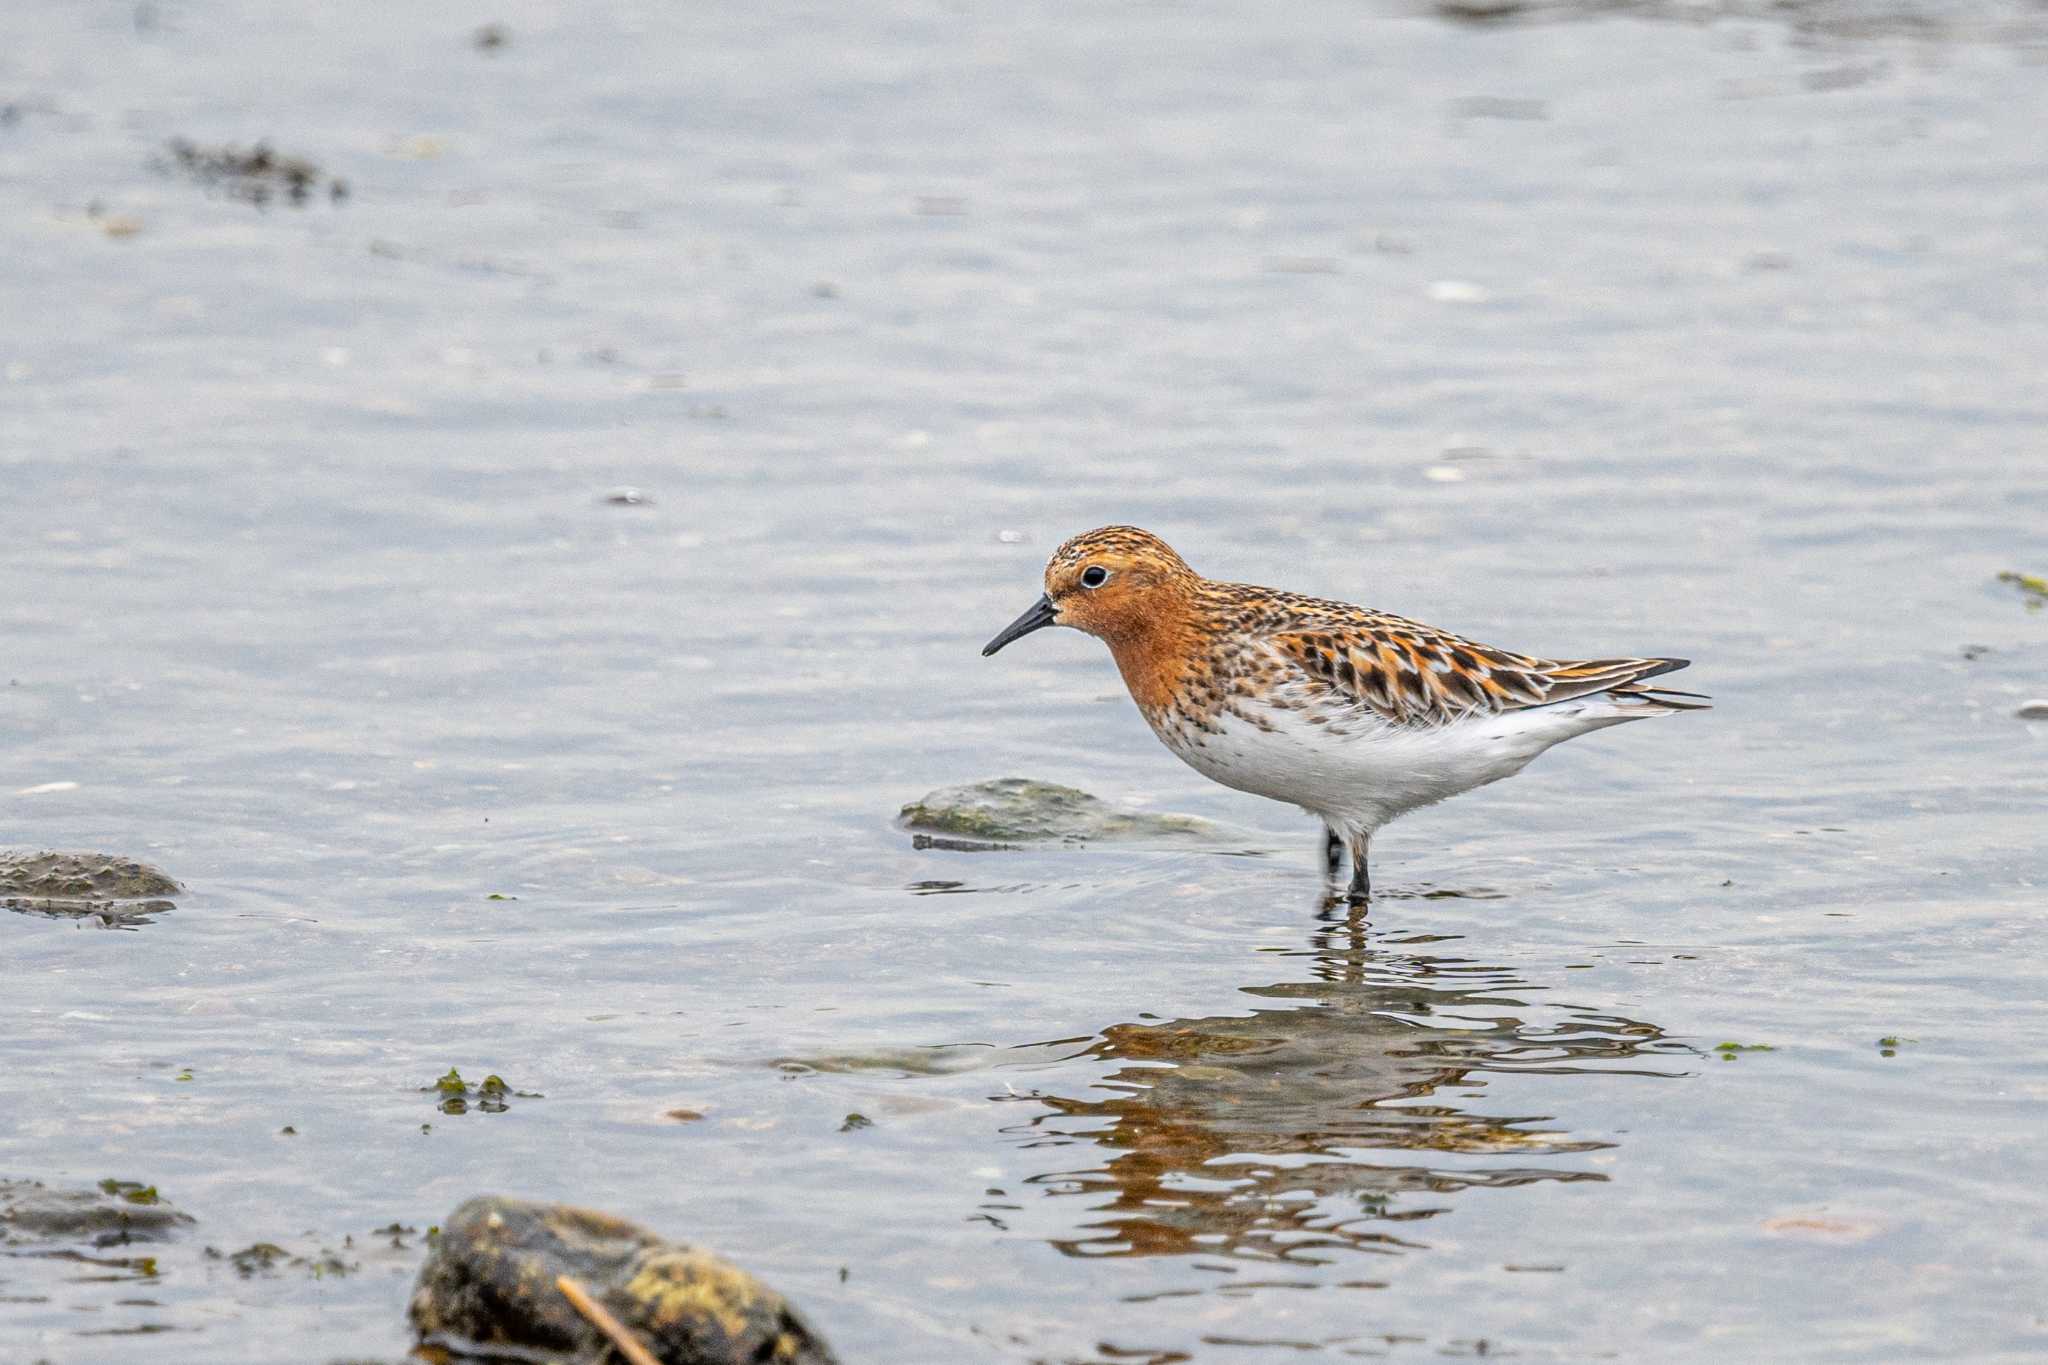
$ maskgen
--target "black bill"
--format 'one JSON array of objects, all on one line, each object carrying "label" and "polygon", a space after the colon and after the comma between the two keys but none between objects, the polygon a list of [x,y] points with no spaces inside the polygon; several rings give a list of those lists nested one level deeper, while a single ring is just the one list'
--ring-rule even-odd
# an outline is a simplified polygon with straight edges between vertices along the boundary
[{"label": "black bill", "polygon": [[1048,596],[1041,595],[1037,602],[993,638],[982,650],[983,657],[990,656],[1018,638],[1055,623],[1058,609]]}]

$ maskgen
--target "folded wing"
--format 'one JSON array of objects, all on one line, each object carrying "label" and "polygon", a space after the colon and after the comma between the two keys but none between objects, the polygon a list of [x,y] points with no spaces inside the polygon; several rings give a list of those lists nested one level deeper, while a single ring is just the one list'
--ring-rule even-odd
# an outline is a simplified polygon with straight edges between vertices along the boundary
[{"label": "folded wing", "polygon": [[1691,709],[1691,694],[1641,686],[1645,680],[1686,667],[1689,660],[1651,657],[1564,661],[1543,659],[1488,647],[1403,618],[1362,614],[1357,624],[1285,631],[1268,636],[1270,648],[1300,671],[1300,681],[1312,692],[1326,692],[1325,700],[1347,700],[1397,724],[1422,726],[1443,724],[1473,716],[1540,707],[1598,693],[1640,698],[1678,709]]}]

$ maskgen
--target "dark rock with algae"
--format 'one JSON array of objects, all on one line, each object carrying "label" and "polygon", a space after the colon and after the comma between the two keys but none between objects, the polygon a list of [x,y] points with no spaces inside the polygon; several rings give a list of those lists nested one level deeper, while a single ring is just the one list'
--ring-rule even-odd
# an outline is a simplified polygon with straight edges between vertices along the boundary
[{"label": "dark rock with algae", "polygon": [[827,1345],[782,1296],[711,1252],[665,1241],[647,1229],[611,1215],[577,1207],[482,1195],[461,1205],[444,1226],[419,1276],[408,1312],[423,1341],[455,1351],[577,1362],[603,1358],[606,1339],[557,1288],[557,1277],[568,1275],[606,1308],[665,1365],[837,1365]]},{"label": "dark rock with algae", "polygon": [[131,1181],[107,1179],[94,1188],[50,1187],[36,1181],[0,1179],[0,1246],[32,1242],[84,1243],[99,1247],[163,1239],[192,1224],[194,1220],[159,1197],[155,1188]]},{"label": "dark rock with algae", "polygon": [[184,889],[163,870],[135,859],[102,853],[41,851],[32,853],[0,851],[0,907],[52,917],[95,918],[106,924],[146,923],[149,915],[173,908],[170,899]]}]

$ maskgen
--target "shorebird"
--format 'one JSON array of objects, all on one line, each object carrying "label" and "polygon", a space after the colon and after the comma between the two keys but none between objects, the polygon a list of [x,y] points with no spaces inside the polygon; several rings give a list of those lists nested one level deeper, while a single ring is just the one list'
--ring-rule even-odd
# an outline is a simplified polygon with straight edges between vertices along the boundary
[{"label": "shorebird", "polygon": [[1223,785],[1302,807],[1326,827],[1325,855],[1333,877],[1349,855],[1348,898],[1361,904],[1370,898],[1369,845],[1374,831],[1406,812],[1512,775],[1556,743],[1623,722],[1706,708],[1701,695],[1644,685],[1647,680],[1688,666],[1686,659],[1651,657],[1557,660],[1496,649],[1390,613],[1268,588],[1205,579],[1157,536],[1133,526],[1109,526],[1075,536],[1055,550],[1044,572],[1044,595],[982,649],[986,657],[1031,632],[1054,625],[1076,628],[1107,642],[1134,701],[1160,741],[1197,771]]}]

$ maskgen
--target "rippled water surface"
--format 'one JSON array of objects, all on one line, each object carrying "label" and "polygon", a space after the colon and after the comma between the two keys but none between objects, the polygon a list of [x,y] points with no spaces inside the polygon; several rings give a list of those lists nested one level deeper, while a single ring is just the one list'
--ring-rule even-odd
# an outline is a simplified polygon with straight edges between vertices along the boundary
[{"label": "rippled water surface", "polygon": [[[2042,988],[2048,729],[2013,712],[2048,691],[2048,621],[1999,571],[2048,572],[2048,20],[2037,6],[1401,10],[1343,5],[822,6],[286,7],[153,0],[139,7],[13,3],[0,25],[0,847],[96,847],[161,863],[188,891],[133,931],[0,913],[0,1178],[150,1183],[196,1223],[150,1251],[0,1247],[0,1359],[92,1362],[398,1359],[422,1230],[483,1190],[601,1206],[722,1250],[800,1302],[849,1361],[2033,1359],[2048,1351],[2048,1005]],[[1112,519],[1151,526],[1206,572],[1363,601],[1536,653],[1683,653],[1716,710],[1598,734],[1381,834],[1370,918],[1324,912],[1312,830],[1299,814],[1204,784],[1144,731],[1099,644],[1060,631],[978,658],[1065,534]],[[891,818],[931,787],[1024,775],[1255,830],[1263,850],[917,851]],[[305,158],[303,204],[274,176],[263,203],[178,161],[178,138]],[[430,1084],[451,1066],[531,1092],[500,1113],[441,1114]]]}]

